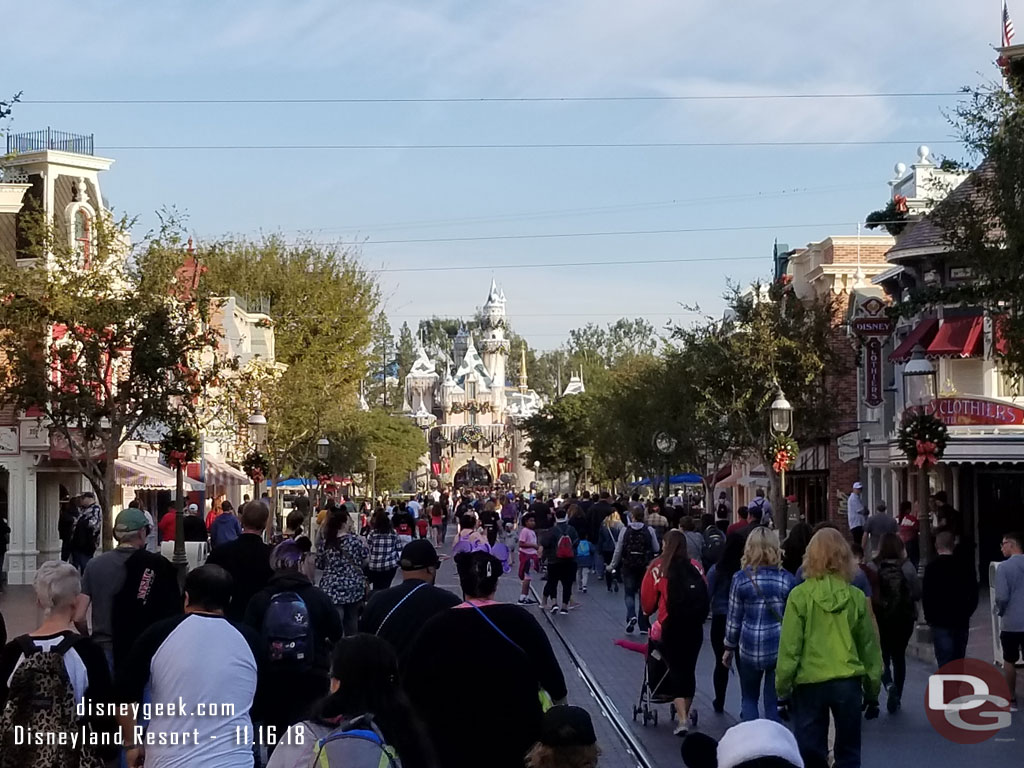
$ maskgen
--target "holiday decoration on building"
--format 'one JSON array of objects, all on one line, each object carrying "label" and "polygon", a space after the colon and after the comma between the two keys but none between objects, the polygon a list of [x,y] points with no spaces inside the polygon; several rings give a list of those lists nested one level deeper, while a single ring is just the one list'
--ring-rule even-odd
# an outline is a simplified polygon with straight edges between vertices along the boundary
[{"label": "holiday decoration on building", "polygon": [[197,432],[189,428],[174,428],[167,432],[160,443],[160,452],[167,462],[168,466],[175,469],[183,469],[187,464],[198,460],[200,449],[200,441]]},{"label": "holiday decoration on building", "polygon": [[797,442],[791,437],[787,435],[776,435],[773,440],[768,453],[768,457],[775,472],[780,473],[792,470],[795,466],[799,450]]},{"label": "holiday decoration on building", "polygon": [[948,442],[948,428],[944,423],[933,415],[918,410],[907,414],[904,418],[899,429],[897,441],[900,449],[907,455],[908,461],[918,467],[926,469],[941,460]]},{"label": "holiday decoration on building", "polygon": [[254,450],[245,457],[242,463],[242,468],[246,475],[256,483],[260,483],[264,481],[269,471],[269,464],[265,456],[258,451]]}]

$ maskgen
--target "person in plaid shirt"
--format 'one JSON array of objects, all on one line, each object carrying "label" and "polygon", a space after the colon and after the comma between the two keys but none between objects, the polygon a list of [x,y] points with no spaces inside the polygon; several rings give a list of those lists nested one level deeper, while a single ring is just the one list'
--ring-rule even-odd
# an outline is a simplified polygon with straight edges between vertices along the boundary
[{"label": "person in plaid shirt", "polygon": [[794,577],[781,566],[781,555],[777,532],[764,527],[757,527],[752,530],[747,538],[740,571],[733,578],[730,593],[722,664],[728,668],[737,649],[741,692],[741,720],[758,720],[761,681],[764,677],[764,718],[778,719],[775,683],[775,669],[778,656],[782,621],[788,596],[796,583]]},{"label": "person in plaid shirt", "polygon": [[385,512],[379,510],[372,518],[371,529],[367,537],[367,543],[369,552],[367,570],[370,583],[373,591],[383,590],[390,587],[398,568],[403,544],[393,530],[392,525]]}]

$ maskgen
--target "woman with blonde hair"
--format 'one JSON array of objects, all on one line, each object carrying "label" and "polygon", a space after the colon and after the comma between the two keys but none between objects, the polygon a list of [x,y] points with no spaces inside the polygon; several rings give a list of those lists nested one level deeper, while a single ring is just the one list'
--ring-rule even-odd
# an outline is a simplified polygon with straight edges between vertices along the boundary
[{"label": "woman with blonde hair", "polygon": [[650,630],[650,642],[659,648],[669,669],[669,691],[673,697],[678,721],[675,734],[684,736],[697,722],[697,711],[692,707],[696,686],[695,668],[703,640],[703,625],[710,608],[710,599],[700,562],[689,557],[684,533],[678,530],[670,530],[665,535],[662,555],[651,563],[643,579],[641,590],[641,606],[645,615],[657,613],[657,618]]},{"label": "woman with blonde hair", "polygon": [[865,715],[868,719],[877,718],[882,666],[881,652],[865,594],[850,583],[857,569],[850,546],[838,530],[825,528],[815,533],[807,547],[802,568],[805,581],[791,590],[783,620],[775,680],[780,714],[787,713],[792,699],[793,726],[804,762],[809,766],[827,765],[829,713],[834,715],[836,731],[834,752],[835,768],[860,768],[862,703],[866,702]]},{"label": "woman with blonde hair", "polygon": [[741,570],[733,577],[730,590],[722,664],[729,668],[736,653],[741,687],[741,719],[745,721],[759,719],[759,703],[763,677],[764,718],[778,719],[775,685],[775,670],[778,657],[782,622],[788,597],[795,584],[794,577],[781,566],[781,553],[777,532],[764,527],[756,527],[747,536],[741,563]]}]

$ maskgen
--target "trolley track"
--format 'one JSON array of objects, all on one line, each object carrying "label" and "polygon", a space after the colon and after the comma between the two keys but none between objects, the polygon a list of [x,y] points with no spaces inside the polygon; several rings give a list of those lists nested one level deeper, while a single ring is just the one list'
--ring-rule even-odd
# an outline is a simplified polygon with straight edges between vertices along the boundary
[{"label": "trolley track", "polygon": [[[653,759],[608,695],[563,633],[548,611],[542,611],[546,621],[564,649],[566,654],[594,700],[624,746],[626,750],[634,759],[638,768],[657,768],[657,764]],[[534,599],[540,600],[540,596],[535,587],[530,586]]]}]

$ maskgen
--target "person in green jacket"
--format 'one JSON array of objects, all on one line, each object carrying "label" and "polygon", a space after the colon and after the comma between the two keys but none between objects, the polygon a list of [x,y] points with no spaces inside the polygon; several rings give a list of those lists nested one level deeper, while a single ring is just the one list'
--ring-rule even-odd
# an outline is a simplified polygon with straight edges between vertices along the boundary
[{"label": "person in green jacket", "polygon": [[834,752],[834,768],[861,768],[861,708],[869,720],[877,716],[882,667],[880,645],[865,595],[850,583],[857,568],[849,544],[838,530],[828,528],[817,531],[806,549],[803,567],[804,582],[790,592],[783,619],[776,673],[776,687],[781,717],[787,718],[791,703],[794,731],[807,768],[823,768],[827,765],[829,718],[830,711],[835,718],[836,734]]}]

